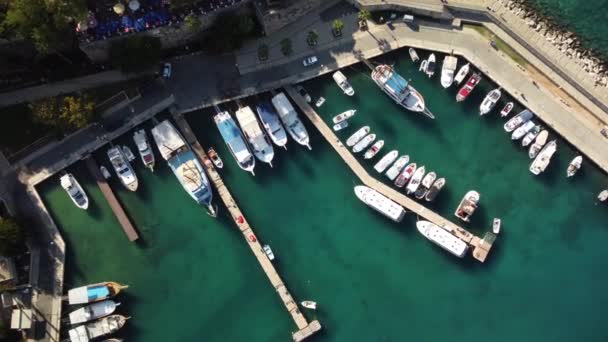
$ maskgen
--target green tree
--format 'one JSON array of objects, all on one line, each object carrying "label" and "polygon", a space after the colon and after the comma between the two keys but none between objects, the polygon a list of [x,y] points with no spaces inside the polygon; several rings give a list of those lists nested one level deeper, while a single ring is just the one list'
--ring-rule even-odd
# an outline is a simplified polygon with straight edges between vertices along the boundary
[{"label": "green tree", "polygon": [[335,19],[332,24],[332,30],[334,35],[337,36],[341,36],[342,34],[342,30],[343,30],[345,25],[343,21],[339,19]]},{"label": "green tree", "polygon": [[191,30],[193,31],[197,31],[201,28],[202,24],[198,16],[194,14],[190,14],[188,15],[187,15],[184,21],[186,27]]},{"label": "green tree", "polygon": [[239,15],[230,12],[219,15],[215,20],[212,27],[207,31],[203,37],[203,45],[210,53],[221,53],[235,50],[241,47],[243,42],[254,35],[255,23],[254,19],[249,15]]},{"label": "green tree", "polygon": [[371,13],[367,10],[363,9],[358,12],[358,20],[361,22],[366,22],[371,19]]},{"label": "green tree", "polygon": [[6,219],[0,218],[0,255],[9,256],[16,254],[23,246],[23,242],[24,236],[22,228],[17,224],[17,222],[11,219]]},{"label": "green tree", "polygon": [[41,100],[30,105],[30,107],[34,115],[34,119],[38,122],[53,128],[59,133],[65,133],[85,127],[96,119],[95,105],[89,96],[84,95],[79,97],[72,96],[48,98]]},{"label": "green tree", "polygon": [[112,43],[109,53],[112,65],[117,68],[126,73],[137,73],[145,71],[160,63],[162,48],[160,38],[141,35],[133,35],[124,39],[118,40]]},{"label": "green tree", "polygon": [[312,30],[308,32],[307,37],[307,44],[312,47],[317,45],[318,39],[319,36],[317,32],[313,30]]},{"label": "green tree", "polygon": [[269,55],[269,49],[268,45],[263,43],[264,44],[259,45],[258,50],[258,58],[262,61],[264,61],[268,59]]},{"label": "green tree", "polygon": [[283,54],[283,55],[287,56],[291,55],[293,51],[292,48],[292,43],[290,39],[288,38],[286,38],[280,41],[281,51]]}]

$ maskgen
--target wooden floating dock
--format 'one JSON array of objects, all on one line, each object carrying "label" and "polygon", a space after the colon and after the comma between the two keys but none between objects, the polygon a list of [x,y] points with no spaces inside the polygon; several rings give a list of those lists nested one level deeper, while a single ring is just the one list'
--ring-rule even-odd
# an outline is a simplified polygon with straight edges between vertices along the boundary
[{"label": "wooden floating dock", "polygon": [[447,230],[460,239],[473,246],[473,257],[481,262],[484,262],[492,246],[493,239],[483,239],[476,236],[408,197],[371,176],[351,153],[348,147],[344,146],[331,129],[316,112],[292,86],[286,86],[285,89],[290,96],[318,130],[338,153],[345,162],[365,185],[375,190],[411,211],[431,222]]},{"label": "wooden floating dock", "polygon": [[320,322],[317,319],[309,323],[300,311],[297,303],[291,295],[271,261],[269,260],[251,227],[245,218],[234,199],[202,147],[198,142],[189,125],[181,115],[175,114],[174,119],[181,130],[184,136],[194,151],[202,162],[203,166],[221,198],[235,223],[241,232],[245,240],[279,296],[287,310],[298,327],[298,331],[292,333],[292,337],[295,342],[302,341],[322,329]]},{"label": "wooden floating dock", "polygon": [[98,165],[92,156],[88,156],[86,159],[86,164],[89,170],[110,206],[114,214],[118,220],[125,234],[130,241],[134,241],[139,238],[138,234],[120,203],[114,194],[111,188],[104,177],[102,175]]}]

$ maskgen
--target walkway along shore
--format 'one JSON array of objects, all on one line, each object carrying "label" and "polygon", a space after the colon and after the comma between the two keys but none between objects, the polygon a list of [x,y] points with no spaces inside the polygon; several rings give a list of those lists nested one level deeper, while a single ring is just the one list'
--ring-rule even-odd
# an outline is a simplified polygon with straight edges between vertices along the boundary
[{"label": "walkway along shore", "polygon": [[174,119],[184,136],[203,164],[210,179],[213,183],[218,193],[225,205],[235,223],[243,235],[244,240],[245,240],[281,299],[297,326],[299,330],[292,334],[293,340],[297,342],[301,341],[314,334],[322,328],[319,320],[313,320],[310,324],[300,311],[297,303],[291,295],[283,281],[274,266],[265,253],[255,234],[223,181],[208,158],[203,148],[198,142],[189,125],[182,115],[174,114]]},{"label": "walkway along shore", "polygon": [[316,112],[292,86],[285,86],[286,91],[324,137],[338,153],[346,163],[359,178],[363,184],[375,190],[394,201],[403,206],[410,211],[449,231],[457,237],[473,247],[473,257],[479,261],[484,262],[491,249],[494,239],[483,239],[476,236],[408,197],[370,176],[364,168],[350,152],[348,148],[344,146],[330,128]]}]

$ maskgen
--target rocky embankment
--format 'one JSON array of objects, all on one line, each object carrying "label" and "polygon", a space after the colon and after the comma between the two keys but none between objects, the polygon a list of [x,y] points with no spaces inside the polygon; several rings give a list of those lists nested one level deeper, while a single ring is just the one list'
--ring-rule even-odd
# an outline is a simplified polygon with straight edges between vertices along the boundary
[{"label": "rocky embankment", "polygon": [[600,57],[589,50],[583,48],[580,40],[576,37],[574,33],[564,30],[549,19],[541,16],[524,0],[499,0],[509,11],[520,18],[532,29],[536,31],[544,37],[547,41],[551,43],[566,56],[571,59],[593,78],[596,84],[601,86],[608,87],[608,76],[607,65]]}]

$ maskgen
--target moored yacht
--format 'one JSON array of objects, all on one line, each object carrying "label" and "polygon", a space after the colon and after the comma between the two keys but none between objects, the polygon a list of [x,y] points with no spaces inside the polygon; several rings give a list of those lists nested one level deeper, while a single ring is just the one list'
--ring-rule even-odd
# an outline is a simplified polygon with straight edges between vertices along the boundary
[{"label": "moored yacht", "polygon": [[556,140],[552,140],[545,146],[531,164],[530,168],[530,172],[535,175],[539,175],[540,173],[544,172],[549,164],[552,157],[556,150]]},{"label": "moored yacht", "polygon": [[354,133],[347,139],[346,144],[349,148],[353,146],[366,136],[370,131],[370,127],[368,126],[364,126],[358,130]]},{"label": "moored yacht", "polygon": [[101,301],[113,297],[120,293],[122,289],[128,288],[128,286],[113,282],[103,282],[100,283],[83,286],[69,290],[67,298],[70,305],[91,303]]},{"label": "moored yacht", "polygon": [[300,120],[295,110],[283,92],[280,92],[272,98],[272,102],[284,126],[292,138],[301,145],[305,146],[310,150],[311,148],[308,133],[304,125]]},{"label": "moored yacht", "polygon": [[501,117],[505,117],[509,115],[512,110],[514,106],[514,103],[512,102],[508,102],[503,108],[500,113],[501,115]]},{"label": "moored yacht", "polygon": [[69,321],[71,325],[83,323],[96,319],[107,316],[113,313],[120,304],[115,302],[111,300],[104,300],[84,307],[82,307],[74,311],[69,314]]},{"label": "moored yacht", "polygon": [[262,102],[256,106],[256,111],[261,122],[268,135],[275,145],[281,147],[286,148],[287,139],[287,135],[282,125],[278,116],[273,107],[270,103],[266,102]]},{"label": "moored yacht", "polygon": [[472,190],[467,192],[461,201],[455,212],[455,216],[464,221],[469,222],[471,217],[477,208],[478,203],[480,198],[480,194],[476,191]]},{"label": "moored yacht", "polygon": [[262,162],[269,164],[272,168],[272,161],[274,157],[274,150],[271,143],[262,130],[253,112],[249,106],[239,108],[235,113],[235,115],[244,135],[248,142],[256,158]]},{"label": "moored yacht", "polygon": [[419,57],[415,49],[411,47],[410,47],[408,51],[412,62],[417,63],[419,61]]},{"label": "moored yacht", "polygon": [[431,118],[434,118],[430,112],[426,111],[424,99],[420,93],[414,88],[400,75],[395,72],[390,66],[384,64],[376,67],[372,73],[372,78],[377,85],[390,97],[401,106],[411,111],[418,112],[422,112]]},{"label": "moored yacht", "polygon": [[376,134],[373,134],[373,133],[366,136],[353,146],[352,151],[354,153],[358,153],[369,146],[376,138]]},{"label": "moored yacht", "polygon": [[415,193],[415,192],[419,187],[423,177],[424,177],[426,171],[425,170],[425,166],[420,166],[422,167],[417,168],[415,172],[412,176],[406,188],[406,194],[410,194]]},{"label": "moored yacht", "polygon": [[334,80],[343,92],[348,96],[352,96],[356,93],[352,87],[348,81],[346,77],[342,72],[338,70],[332,76]]},{"label": "moored yacht", "polygon": [[528,121],[524,123],[514,131],[513,132],[511,138],[513,140],[518,140],[520,139],[529,132],[537,125],[534,121]]},{"label": "moored yacht", "polygon": [[493,109],[500,98],[501,97],[501,93],[500,89],[497,88],[489,92],[486,96],[482,102],[480,106],[480,115],[484,115],[488,113]]},{"label": "moored yacht", "polygon": [[409,155],[404,155],[400,157],[399,157],[388,170],[385,175],[389,180],[393,181],[400,173],[407,164],[409,161]]},{"label": "moored yacht", "polygon": [[456,256],[462,258],[466,253],[468,249],[468,245],[462,240],[458,238],[446,230],[428,221],[421,220],[416,223],[418,231],[429,240],[433,242],[447,251]]},{"label": "moored yacht", "polygon": [[398,155],[398,151],[396,150],[392,150],[384,155],[374,166],[374,168],[378,173],[382,173],[387,167],[397,159]]},{"label": "moored yacht", "polygon": [[88,209],[89,204],[89,200],[87,195],[73,175],[71,173],[67,173],[60,177],[60,182],[61,186],[67,193],[75,205],[79,208],[84,210]]},{"label": "moored yacht", "polygon": [[149,143],[144,129],[141,129],[133,133],[134,134],[133,138],[138,150],[141,159],[144,166],[148,168],[153,172],[155,161],[154,155]]},{"label": "moored yacht", "polygon": [[380,140],[376,142],[364,153],[364,159],[370,159],[374,157],[382,148],[384,145],[384,140]]},{"label": "moored yacht", "polygon": [[337,124],[350,118],[356,114],[356,110],[352,109],[351,109],[334,116],[333,119],[332,118],[334,124]]},{"label": "moored yacht", "polygon": [[121,182],[128,190],[132,191],[136,191],[138,187],[138,180],[136,175],[130,164],[120,148],[118,146],[114,146],[107,151],[108,157],[117,175]]},{"label": "moored yacht", "polygon": [[223,139],[240,168],[248,172],[250,172],[254,175],[255,160],[241,132],[233,119],[227,111],[223,111],[214,116],[214,120]]},{"label": "moored yacht", "polygon": [[344,120],[346,121],[343,121],[332,126],[334,131],[339,131],[349,126],[348,121]]},{"label": "moored yacht", "polygon": [[567,169],[567,176],[568,178],[574,176],[578,171],[581,167],[583,159],[582,155],[578,155],[571,161]]},{"label": "moored yacht", "polygon": [[415,192],[414,195],[417,199],[422,199],[429,191],[431,187],[437,176],[435,172],[432,171],[425,175],[425,176],[422,180],[419,187],[418,188]]},{"label": "moored yacht", "polygon": [[548,130],[544,130],[540,132],[540,133],[536,138],[535,143],[531,145],[529,152],[529,157],[532,159],[536,157],[545,144],[547,140],[548,136]]},{"label": "moored yacht", "polygon": [[504,128],[505,132],[511,132],[524,123],[530,120],[534,117],[534,114],[530,111],[527,109],[525,109],[505,123]]},{"label": "moored yacht", "polygon": [[525,147],[529,145],[530,145],[539,134],[541,130],[542,129],[540,125],[536,125],[526,134],[522,140],[522,146]]},{"label": "moored yacht", "polygon": [[425,200],[430,202],[434,200],[445,184],[445,178],[438,178],[433,184],[430,189],[425,196]]},{"label": "moored yacht", "polygon": [[450,87],[454,81],[454,75],[457,65],[457,57],[453,56],[446,56],[443,62],[441,76],[441,83],[442,87],[446,88],[446,89]]},{"label": "moored yacht", "polygon": [[464,101],[470,94],[478,84],[479,83],[481,79],[481,75],[478,73],[474,73],[468,80],[466,84],[460,89],[456,97],[456,101],[459,102]]},{"label": "moored yacht", "polygon": [[425,72],[430,79],[434,74],[435,72],[436,62],[436,58],[434,52],[433,54],[432,52],[427,61],[427,64]]},{"label": "moored yacht", "polygon": [[366,186],[359,185],[354,187],[354,190],[357,197],[368,206],[396,222],[400,222],[403,218],[406,212],[404,208],[375,190]]},{"label": "moored yacht", "polygon": [[470,64],[468,63],[461,67],[454,78],[454,82],[458,85],[462,82],[469,72],[470,68]]},{"label": "moored yacht", "polygon": [[121,315],[112,315],[100,319],[91,323],[85,324],[69,330],[68,334],[71,342],[87,342],[102,336],[108,335],[114,333],[124,326],[124,325],[129,318]]},{"label": "moored yacht", "polygon": [[394,183],[396,187],[401,188],[405,186],[411,178],[416,171],[417,166],[416,163],[410,163],[410,164],[406,166],[395,180]]}]

